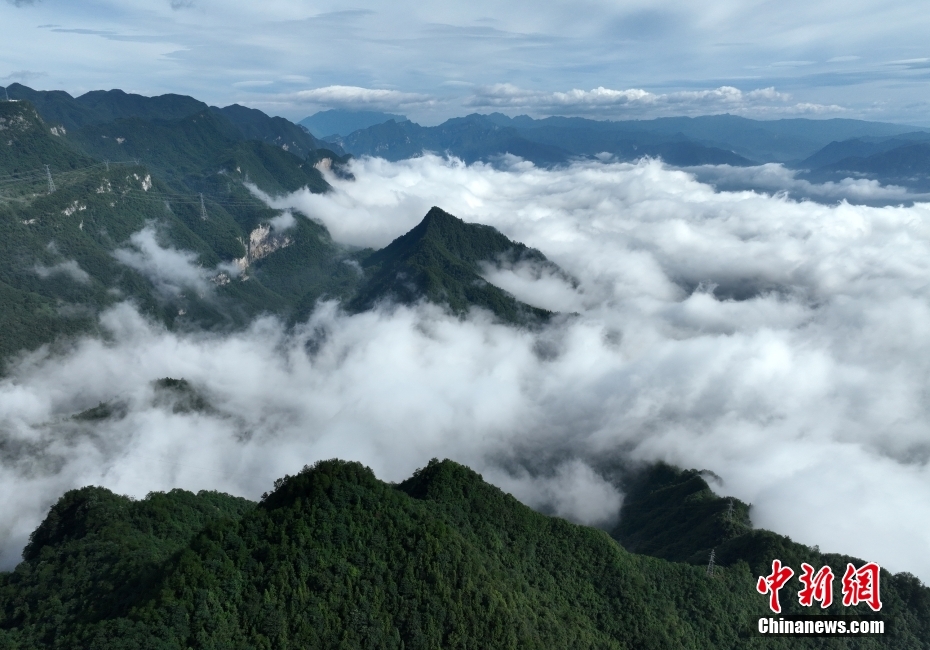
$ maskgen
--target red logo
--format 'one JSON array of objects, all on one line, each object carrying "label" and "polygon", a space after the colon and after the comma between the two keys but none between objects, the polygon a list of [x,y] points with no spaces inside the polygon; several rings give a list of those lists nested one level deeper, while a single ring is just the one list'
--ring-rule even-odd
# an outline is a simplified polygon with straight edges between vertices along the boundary
[{"label": "red logo", "polygon": [[854,606],[864,602],[874,611],[879,611],[882,606],[880,599],[879,586],[880,568],[875,562],[869,562],[857,570],[853,564],[849,563],[842,579],[843,599],[843,606]]},{"label": "red logo", "polygon": [[794,574],[794,570],[789,567],[782,567],[780,560],[775,559],[772,563],[772,572],[769,576],[759,577],[756,588],[760,594],[764,594],[768,593],[770,596],[770,609],[775,613],[781,613],[781,608],[779,600],[778,592]]},{"label": "red logo", "polygon": [[812,606],[815,600],[821,602],[821,608],[826,608],[830,606],[833,600],[832,585],[834,578],[832,570],[829,566],[824,566],[815,574],[812,566],[806,563],[802,563],[802,574],[798,577],[805,586],[798,594],[800,605],[808,607]]},{"label": "red logo", "polygon": [[[842,579],[842,604],[847,607],[866,604],[876,613],[882,609],[879,584],[880,568],[876,563],[870,562],[857,569],[852,563],[848,564]],[[810,607],[817,601],[822,609],[831,606],[833,602],[833,587],[834,575],[830,566],[823,566],[815,573],[813,566],[802,562],[802,573],[798,577],[804,587],[798,593],[798,599],[801,606]],[[769,594],[769,606],[772,612],[780,614],[782,610],[779,600],[779,592],[787,583],[795,573],[793,569],[784,565],[776,558],[772,563],[771,575],[758,577],[756,588],[761,595]]]}]

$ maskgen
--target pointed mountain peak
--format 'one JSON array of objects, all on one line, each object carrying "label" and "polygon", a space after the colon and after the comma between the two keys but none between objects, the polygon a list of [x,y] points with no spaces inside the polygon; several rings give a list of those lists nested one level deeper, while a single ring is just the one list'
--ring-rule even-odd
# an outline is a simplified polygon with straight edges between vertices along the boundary
[{"label": "pointed mountain peak", "polygon": [[367,278],[351,306],[355,310],[365,310],[384,299],[407,304],[423,299],[445,305],[458,314],[465,314],[472,305],[488,309],[507,322],[522,323],[547,319],[550,312],[523,304],[508,293],[489,283],[482,276],[482,264],[527,261],[551,265],[541,252],[511,240],[491,226],[468,223],[434,206],[418,225],[383,249],[372,254],[364,262]]},{"label": "pointed mountain peak", "polygon": [[442,221],[456,223],[464,225],[464,221],[446,212],[437,206],[433,206],[424,217],[423,222],[428,223],[434,221]]}]

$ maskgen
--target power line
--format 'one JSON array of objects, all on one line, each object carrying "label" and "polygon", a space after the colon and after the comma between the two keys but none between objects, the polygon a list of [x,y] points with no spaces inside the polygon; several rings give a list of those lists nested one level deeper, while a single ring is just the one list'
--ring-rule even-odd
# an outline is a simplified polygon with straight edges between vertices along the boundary
[{"label": "power line", "polygon": [[[176,204],[199,205],[201,218],[205,220],[209,218],[205,203],[207,198],[202,192],[195,195],[167,193],[150,190],[144,191],[138,188],[126,188],[123,193],[129,193],[135,201],[169,201]],[[49,194],[58,189],[51,174],[49,164],[40,169],[23,171],[14,173],[0,174],[0,187],[33,184],[41,180],[47,181]],[[87,177],[94,168],[104,168],[110,172],[110,165],[130,165],[139,164],[136,160],[115,162],[107,160],[98,163],[76,168],[57,174],[59,182],[71,183]],[[210,197],[211,202],[227,207],[240,207],[263,208],[269,207],[259,199],[250,195],[227,199],[217,196]]]},{"label": "power line", "polygon": [[50,194],[55,192],[56,188],[51,174],[49,165],[44,165],[47,173],[48,183],[48,193]]}]

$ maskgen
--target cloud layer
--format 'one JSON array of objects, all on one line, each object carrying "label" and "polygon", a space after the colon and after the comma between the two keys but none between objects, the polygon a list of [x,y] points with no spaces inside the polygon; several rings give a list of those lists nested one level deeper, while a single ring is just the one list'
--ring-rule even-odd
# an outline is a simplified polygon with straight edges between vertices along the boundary
[{"label": "cloud layer", "polygon": [[[0,79],[17,69],[35,71],[45,90],[59,88],[75,93],[115,87],[151,95],[169,92],[194,95],[212,105],[245,104],[300,120],[311,106],[298,93],[324,94],[331,107],[335,98],[360,98],[359,108],[370,105],[371,94],[319,93],[324,89],[349,88],[401,93],[381,98],[375,105],[386,110],[400,110],[419,123],[436,124],[472,106],[525,106],[527,112],[544,105],[590,112],[593,102],[607,101],[621,109],[617,115],[652,116],[671,106],[732,107],[736,87],[743,96],[735,106],[760,103],[749,95],[774,87],[794,99],[770,102],[771,114],[835,114],[837,105],[848,110],[842,115],[924,124],[927,118],[925,40],[930,18],[913,2],[895,5],[869,0],[855,3],[786,1],[778,4],[721,0],[696,5],[678,0],[610,2],[591,0],[581,8],[562,1],[457,4],[433,1],[387,3],[367,0],[340,11],[308,2],[245,2],[241,0],[162,0],[144,5],[118,0],[99,0],[91,4],[9,1],[0,3],[0,18],[7,30]],[[409,103],[411,96],[430,97],[433,101]]]},{"label": "cloud layer", "polygon": [[[658,460],[713,470],[724,478],[723,491],[752,503],[755,522],[826,550],[852,553],[930,579],[925,521],[930,517],[930,413],[926,396],[930,367],[925,341],[930,340],[930,207],[829,206],[748,192],[721,192],[657,163],[585,164],[548,172],[519,161],[503,169],[426,157],[394,164],[372,158],[353,162],[354,182],[328,177],[335,190],[325,195],[298,193],[281,202],[326,224],[339,242],[380,247],[416,224],[433,204],[470,221],[484,223],[541,250],[578,280],[578,284],[528,268],[488,270],[489,277],[527,302],[577,313],[536,332],[505,327],[479,311],[460,321],[427,304],[347,316],[331,303],[320,304],[308,322],[290,333],[274,320],[260,320],[247,331],[229,335],[170,333],[142,319],[128,304],[104,315],[105,340],[84,340],[64,354],[45,352],[26,357],[0,385],[0,430],[4,443],[0,490],[13,495],[0,523],[7,567],[51,501],[67,488],[95,482],[133,495],[176,486],[221,489],[256,498],[276,477],[315,460],[336,456],[365,461],[384,479],[399,480],[435,455],[465,462],[533,506],[591,524],[615,518],[622,496],[598,471],[609,459]],[[151,382],[165,376],[186,378],[216,409],[192,414],[174,408]],[[115,416],[95,424],[69,417],[104,401],[114,405]]]},{"label": "cloud layer", "polygon": [[805,103],[792,103],[790,95],[776,91],[775,87],[761,88],[745,92],[733,86],[723,86],[712,89],[682,91],[658,94],[641,89],[616,90],[600,87],[587,91],[576,89],[565,92],[547,92],[528,90],[509,84],[496,84],[479,90],[465,102],[465,106],[514,111],[529,111],[535,114],[600,115],[617,118],[624,116],[699,115],[726,112],[756,115],[803,115],[838,114],[846,111],[842,106]]},{"label": "cloud layer", "polygon": [[334,85],[320,88],[299,91],[293,94],[293,98],[298,102],[323,109],[338,108],[359,109],[398,109],[423,104],[428,104],[434,102],[428,95],[401,92],[396,90],[363,88],[355,86]]}]

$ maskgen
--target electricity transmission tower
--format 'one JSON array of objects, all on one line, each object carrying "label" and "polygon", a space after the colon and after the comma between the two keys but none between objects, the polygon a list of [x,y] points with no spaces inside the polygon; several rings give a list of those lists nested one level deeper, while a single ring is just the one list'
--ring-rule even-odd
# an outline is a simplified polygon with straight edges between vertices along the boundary
[{"label": "electricity transmission tower", "polygon": [[48,194],[55,192],[56,188],[53,180],[50,171],[49,165],[45,165],[47,173],[48,185]]},{"label": "electricity transmission tower", "polygon": [[207,220],[208,216],[206,211],[205,206],[203,195],[204,194],[200,193],[201,218],[203,220]]},{"label": "electricity transmission tower", "polygon": [[733,505],[733,503],[732,498],[728,500],[727,520],[728,522],[732,521]]},{"label": "electricity transmission tower", "polygon": [[709,560],[706,571],[707,576],[713,577],[714,573],[715,549],[712,549],[710,553]]}]

